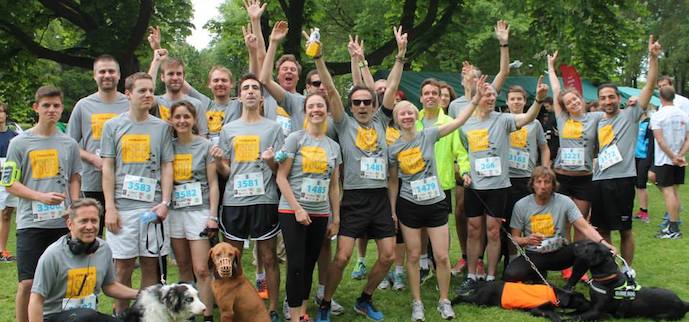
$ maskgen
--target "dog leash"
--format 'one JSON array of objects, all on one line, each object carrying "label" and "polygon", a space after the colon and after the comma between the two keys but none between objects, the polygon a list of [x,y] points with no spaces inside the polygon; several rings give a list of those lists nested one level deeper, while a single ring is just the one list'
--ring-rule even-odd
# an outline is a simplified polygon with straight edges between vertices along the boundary
[{"label": "dog leash", "polygon": [[[508,238],[516,248],[519,255],[523,256],[530,266],[536,273],[544,284],[552,289],[552,286],[539,271],[536,266],[531,259],[527,256],[524,248],[520,246],[510,233],[500,223],[500,229],[505,233]],[[475,196],[479,201],[488,213],[490,215],[495,218],[499,218],[492,212],[485,202],[480,196],[476,190],[468,188],[467,190],[469,190],[473,192]],[[556,306],[560,304],[559,297],[558,299],[556,295]]]},{"label": "dog leash", "polygon": [[[158,267],[160,274],[159,280],[162,285],[166,285],[165,275],[163,270],[162,249],[164,246],[164,240],[165,240],[163,224],[154,221],[147,223],[146,228],[146,250],[152,254],[157,255]],[[152,252],[149,248],[149,236],[148,232],[151,224],[155,225],[154,226],[154,230],[156,245],[156,250]],[[160,241],[157,234],[155,227],[160,227],[160,229],[162,240],[162,244]]]}]

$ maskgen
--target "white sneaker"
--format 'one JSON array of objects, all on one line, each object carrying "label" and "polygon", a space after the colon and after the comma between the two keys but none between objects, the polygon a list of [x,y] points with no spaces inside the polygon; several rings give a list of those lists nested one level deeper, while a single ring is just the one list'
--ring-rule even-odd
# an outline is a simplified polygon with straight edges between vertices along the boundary
[{"label": "white sneaker", "polygon": [[421,321],[425,321],[424,307],[422,302],[420,301],[414,300],[412,303],[412,313],[411,320],[416,322]]},{"label": "white sneaker", "polygon": [[437,310],[440,314],[442,318],[446,320],[450,320],[455,318],[455,314],[452,308],[451,303],[448,299],[443,299],[438,302]]},{"label": "white sneaker", "polygon": [[379,284],[377,288],[382,290],[387,289],[391,287],[390,279],[388,274]]},{"label": "white sneaker", "polygon": [[286,297],[283,303],[283,315],[285,320],[291,320],[291,316],[288,303]]},{"label": "white sneaker", "polygon": [[[333,299],[331,301],[331,309],[330,311],[332,315],[337,316],[343,314],[345,310],[343,306],[342,306]],[[320,306],[321,302],[322,302],[323,298],[317,295],[314,298],[314,302],[316,306]]]}]

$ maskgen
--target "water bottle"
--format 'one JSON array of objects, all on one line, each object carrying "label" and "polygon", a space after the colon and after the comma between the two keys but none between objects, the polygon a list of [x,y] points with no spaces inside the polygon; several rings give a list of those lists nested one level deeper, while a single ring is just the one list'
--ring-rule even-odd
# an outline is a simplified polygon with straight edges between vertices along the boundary
[{"label": "water bottle", "polygon": [[275,155],[275,161],[279,163],[281,163],[285,160],[286,160],[288,156],[286,152],[282,150],[278,151],[277,151]]},{"label": "water bottle", "polygon": [[140,219],[142,223],[146,224],[157,221],[158,220],[157,213],[149,210],[150,211],[147,211],[140,213]]},{"label": "water bottle", "polygon": [[313,32],[310,35],[307,44],[306,52],[305,53],[308,57],[313,59],[315,57],[320,54],[320,37],[319,28],[315,28]]}]

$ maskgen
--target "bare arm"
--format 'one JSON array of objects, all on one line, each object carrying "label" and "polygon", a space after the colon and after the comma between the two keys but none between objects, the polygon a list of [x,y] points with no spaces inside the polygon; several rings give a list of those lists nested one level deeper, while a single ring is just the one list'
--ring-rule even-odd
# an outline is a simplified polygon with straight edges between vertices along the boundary
[{"label": "bare arm", "polygon": [[218,218],[217,210],[219,206],[219,196],[220,194],[219,190],[217,173],[216,166],[216,162],[211,162],[206,167],[209,190],[211,217]]},{"label": "bare arm", "polygon": [[244,5],[247,11],[247,13],[250,19],[250,23],[252,32],[256,37],[257,43],[255,55],[256,61],[256,71],[251,70],[254,74],[258,74],[259,69],[260,70],[266,55],[265,42],[263,37],[261,25],[260,20],[262,15],[265,11],[267,3],[261,4],[261,0],[244,0]]},{"label": "bare arm", "polygon": [[464,109],[456,118],[449,122],[439,126],[439,137],[443,137],[448,134],[454,131],[465,123],[471,116],[474,112],[479,102],[481,96],[483,96],[489,85],[485,83],[486,76],[482,75],[477,81],[475,86],[478,90],[472,99],[469,107]]},{"label": "bare arm", "polygon": [[217,172],[224,178],[228,177],[230,173],[230,160],[225,158],[225,155],[221,148],[217,145],[212,146],[209,152],[214,159]]},{"label": "bare arm", "polygon": [[103,293],[109,297],[117,299],[128,300],[135,300],[138,294],[138,290],[133,289],[122,284],[118,282],[113,282],[102,287]]},{"label": "bare arm", "polygon": [[114,233],[117,233],[121,227],[119,220],[119,216],[115,201],[115,159],[106,157],[107,158],[103,158],[102,185],[105,203],[105,225],[108,230]]},{"label": "bare arm", "polygon": [[561,90],[560,84],[555,68],[555,63],[557,59],[558,55],[558,51],[555,51],[552,55],[548,54],[547,57],[548,71],[550,86],[552,87],[553,97],[553,109],[557,117],[563,112],[564,107],[560,106],[558,98],[560,94]]},{"label": "bare arm", "polygon": [[396,206],[399,189],[398,167],[394,165],[390,165],[388,172],[388,189],[389,201],[391,206],[391,210],[394,218],[397,218],[396,213]]},{"label": "bare arm", "polygon": [[34,190],[17,181],[11,184],[13,185],[6,187],[7,192],[11,193],[11,194],[24,199],[32,200],[41,202],[45,204],[54,205],[60,204],[66,197],[65,193],[51,192],[42,192]]},{"label": "bare arm", "polygon": [[617,249],[603,238],[594,227],[590,225],[586,219],[582,217],[578,218],[573,224],[576,230],[577,230],[590,240],[602,243],[604,245],[614,252],[613,253],[617,254]]},{"label": "bare arm", "polygon": [[538,80],[537,87],[537,92],[536,99],[526,113],[514,115],[517,127],[520,128],[536,119],[540,110],[540,107],[547,94],[548,90],[548,86],[543,83],[543,76],[541,75]]},{"label": "bare arm", "polygon": [[[155,84],[157,79],[157,75],[161,64],[168,58],[168,53],[166,49],[155,49],[153,57],[151,64],[149,68],[148,73],[152,78],[153,83]],[[186,81],[185,82],[185,86],[190,86]]]},{"label": "bare arm", "polygon": [[85,161],[89,163],[95,167],[100,170],[102,170],[102,159],[97,155],[93,153],[91,153],[84,149],[80,147],[80,158],[84,161]]},{"label": "bare arm", "polygon": [[[342,121],[345,116],[344,106],[342,102],[341,97],[328,70],[321,53],[318,58],[314,60],[314,62],[321,80],[328,94],[328,101],[333,120],[338,123]],[[323,48],[321,45],[321,50]]]},{"label": "bare arm", "polygon": [[402,26],[398,28],[393,27],[393,29],[398,48],[398,53],[395,59],[395,63],[389,75],[388,75],[386,91],[385,91],[382,104],[386,108],[391,110],[394,106],[394,103],[401,79],[402,74],[405,61],[404,57],[405,57],[407,46],[407,34],[402,32]]},{"label": "bare arm", "polygon": [[350,55],[350,64],[352,79],[354,86],[364,86],[364,84],[359,66],[359,64],[362,60],[358,53],[358,36],[353,37],[349,35],[348,51]]},{"label": "bare arm", "polygon": [[164,162],[161,166],[161,177],[160,181],[162,196],[162,202],[151,209],[152,211],[157,213],[157,217],[162,221],[166,219],[169,209],[171,201],[171,197],[173,184],[173,167],[172,162]]},{"label": "bare arm", "polygon": [[30,296],[28,308],[29,322],[44,322],[43,310],[44,302],[44,298],[42,295],[35,293],[31,293]]},{"label": "bare arm", "polygon": [[75,173],[70,176],[69,181],[69,188],[68,186],[70,197],[70,201],[73,202],[79,199],[81,190],[81,176],[79,173]]},{"label": "bare arm", "polygon": [[276,82],[272,78],[272,70],[274,66],[274,63],[277,47],[287,34],[288,29],[287,22],[283,21],[278,21],[274,26],[273,30],[270,37],[270,41],[264,62],[261,67],[261,71],[258,78],[268,91],[278,102],[282,102],[285,96],[286,91]]},{"label": "bare arm", "polygon": [[256,35],[252,31],[252,26],[250,23],[247,27],[242,26],[242,31],[244,36],[245,46],[249,55],[249,70],[251,73],[258,74],[260,71],[260,65],[258,61],[257,54],[257,48],[258,44]]},{"label": "bare arm", "polygon": [[551,159],[549,146],[546,144],[542,144],[538,146],[540,154],[541,161],[541,165],[549,168],[551,165]]},{"label": "bare arm", "polygon": [[638,104],[643,110],[647,109],[651,99],[656,83],[658,72],[658,57],[660,54],[662,49],[660,44],[656,41],[654,43],[654,38],[652,34],[649,38],[649,52],[648,50],[649,58],[649,68],[647,74],[647,79],[646,83],[641,92],[639,97]]},{"label": "bare arm", "polygon": [[493,82],[493,85],[497,92],[499,93],[508,76],[510,71],[509,64],[509,60],[510,60],[508,43],[509,35],[509,26],[507,22],[503,20],[497,22],[495,29],[496,37],[498,39],[500,46],[500,69]]},{"label": "bare arm", "polygon": [[332,236],[336,236],[339,230],[340,218],[340,196],[339,173],[339,166],[336,166],[330,179],[329,186],[329,200],[332,211],[333,216],[332,221],[328,226],[326,238],[331,238]]}]

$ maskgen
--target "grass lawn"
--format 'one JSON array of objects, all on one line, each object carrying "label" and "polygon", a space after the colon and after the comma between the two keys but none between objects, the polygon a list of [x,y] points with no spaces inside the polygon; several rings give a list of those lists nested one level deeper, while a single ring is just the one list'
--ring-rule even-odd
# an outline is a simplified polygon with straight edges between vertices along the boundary
[{"label": "grass lawn", "polygon": [[[654,238],[664,209],[664,205],[661,194],[653,187],[649,185],[651,224],[645,224],[635,221],[634,226],[636,241],[636,256],[634,264],[638,276],[637,281],[644,286],[655,286],[668,288],[676,292],[685,300],[689,300],[689,276],[687,272],[689,268],[689,234],[679,240],[659,240]],[[409,321],[411,310],[411,298],[408,290],[400,292],[389,290],[378,291],[374,295],[375,304],[386,315],[386,321]],[[496,308],[483,308],[467,305],[455,306],[455,312],[459,315],[457,320],[468,321],[544,321],[531,317],[527,313],[500,310]],[[346,308],[345,315],[333,317],[333,321],[367,321],[362,317],[356,314],[352,308],[365,282],[349,279],[354,259],[347,268],[342,282],[334,298]],[[12,264],[1,264],[0,272],[0,321],[14,321],[14,304],[16,288],[16,266]],[[429,282],[422,286],[422,291],[426,313],[426,321],[441,321],[439,314],[435,310],[437,299],[437,292],[433,283]],[[459,248],[454,231],[454,221],[451,217],[450,225],[453,238],[451,246],[452,265],[459,254]],[[251,256],[244,256],[243,261],[244,272],[251,281],[254,277]],[[685,184],[680,193],[685,208],[683,220],[688,220],[686,214],[689,209],[689,191]],[[370,241],[367,254],[367,267],[371,267],[375,259],[375,244]],[[101,295],[101,312],[109,312],[112,300]],[[557,273],[552,273],[550,279],[554,284],[563,285],[563,281]],[[15,247],[14,227],[10,234],[9,245],[10,250],[14,251]],[[281,299],[284,295],[284,275],[285,267],[281,264],[282,276],[281,286],[282,290]],[[176,270],[173,266],[168,281],[176,281]],[[459,285],[460,279],[452,279],[452,290]],[[583,285],[579,284],[578,290],[588,292]],[[135,285],[138,285],[138,270],[134,277]],[[684,233],[689,233],[689,226],[684,226]],[[619,236],[615,235],[616,245],[619,245]]]}]

